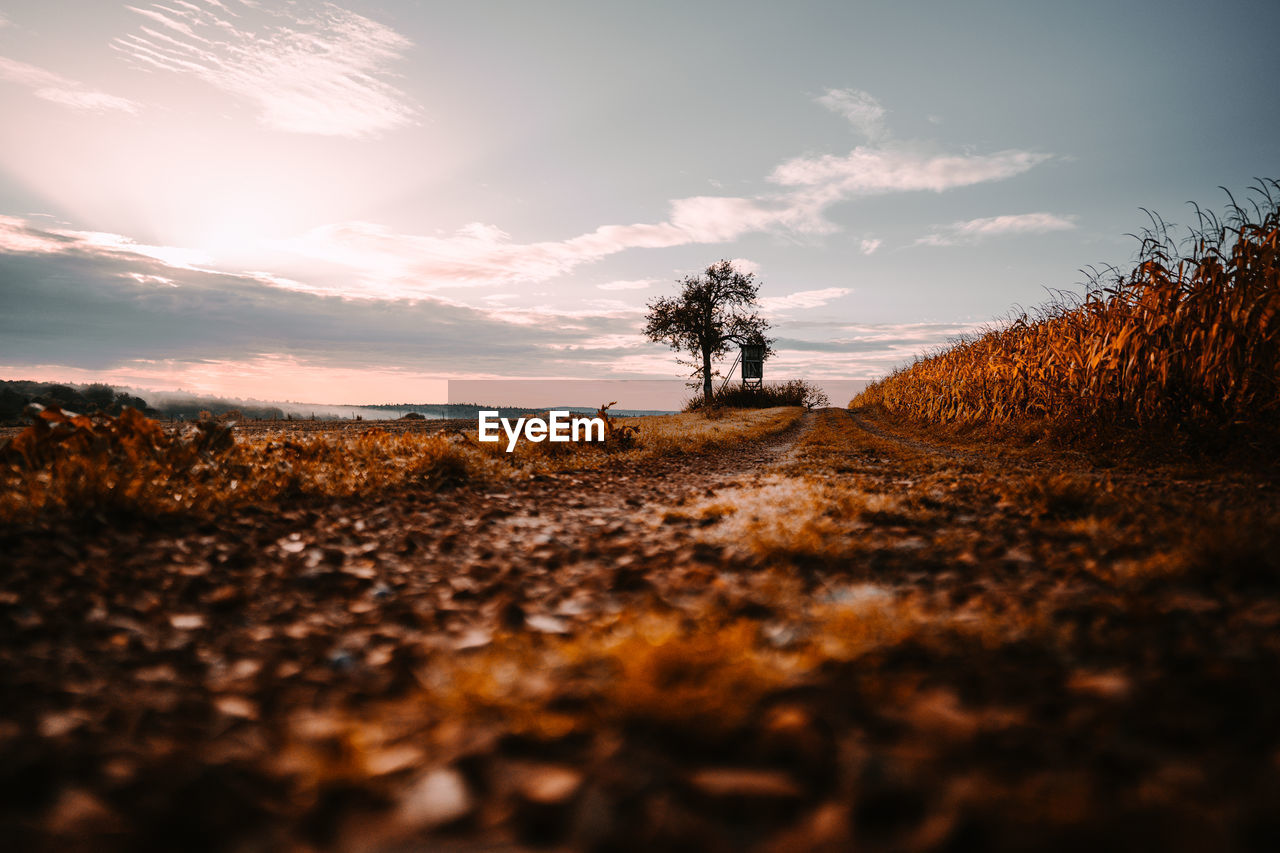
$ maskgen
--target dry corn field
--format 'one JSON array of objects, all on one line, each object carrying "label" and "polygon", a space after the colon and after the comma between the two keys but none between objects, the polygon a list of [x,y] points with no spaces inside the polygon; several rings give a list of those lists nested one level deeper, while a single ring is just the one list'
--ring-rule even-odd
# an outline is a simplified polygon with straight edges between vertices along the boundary
[{"label": "dry corn field", "polygon": [[1272,180],[1261,184],[1243,206],[1234,204],[1223,220],[1197,209],[1201,224],[1178,247],[1157,218],[1144,236],[1139,258],[1132,271],[1105,283],[1097,278],[1080,304],[1060,302],[923,359],[868,387],[851,405],[878,406],[895,415],[936,424],[982,424],[1041,423],[1057,433],[1086,440],[1118,425],[1162,428],[1216,443],[1231,434],[1274,436],[1280,419],[1280,220],[1276,204],[1280,184]]}]

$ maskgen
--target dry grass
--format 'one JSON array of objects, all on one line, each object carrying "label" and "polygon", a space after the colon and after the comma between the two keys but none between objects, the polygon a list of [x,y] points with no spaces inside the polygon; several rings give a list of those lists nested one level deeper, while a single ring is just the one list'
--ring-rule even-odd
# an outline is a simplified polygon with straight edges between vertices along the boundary
[{"label": "dry grass", "polygon": [[174,432],[130,409],[118,417],[74,415],[52,408],[41,413],[33,426],[0,449],[0,521],[31,522],[52,515],[110,518],[216,515],[250,505],[274,505],[283,500],[311,497],[343,498],[407,487],[439,490],[470,483],[494,482],[544,471],[601,466],[613,460],[702,453],[783,430],[803,413],[799,408],[740,412],[712,422],[696,414],[644,418],[638,441],[629,436],[624,424],[613,421],[612,439],[603,445],[521,441],[513,454],[461,434],[388,432],[375,426],[353,435],[346,432],[239,436],[232,427],[209,420]]},{"label": "dry grass", "polygon": [[784,430],[795,424],[805,412],[800,406],[763,409],[723,410],[715,420],[693,413],[627,418],[609,418],[617,427],[634,427],[637,431],[632,439],[619,446],[612,443],[571,443],[529,442],[521,437],[512,453],[505,453],[506,442],[475,444],[481,451],[517,467],[530,467],[538,470],[597,467],[611,460],[636,460],[708,453],[746,442],[756,441]]},{"label": "dry grass", "polygon": [[499,467],[444,435],[390,434],[376,428],[336,440],[326,437],[237,439],[231,427],[208,420],[181,431],[170,431],[130,408],[118,417],[86,417],[48,409],[41,413],[34,426],[5,445],[0,477],[0,520],[23,522],[57,514],[84,516],[158,518],[166,516],[216,514],[252,504],[268,505],[287,499],[312,496],[347,497],[411,484],[436,489],[501,475]]},{"label": "dry grass", "polygon": [[797,406],[763,409],[728,410],[718,419],[709,419],[702,415],[692,413],[650,417],[641,420],[640,453],[650,456],[666,456],[703,453],[732,446],[742,442],[754,441],[782,431],[796,423],[804,413],[804,408]]},{"label": "dry grass", "polygon": [[1080,304],[1056,303],[912,364],[869,386],[851,405],[878,406],[894,414],[936,424],[1010,424],[1038,420],[1069,436],[1093,436],[1113,425],[1172,425],[1186,432],[1215,437],[1225,430],[1275,430],[1280,418],[1280,216],[1273,193],[1280,185],[1272,180],[1256,191],[1260,202],[1249,210],[1233,205],[1225,221],[1202,212],[1200,230],[1192,232],[1180,252],[1157,217],[1153,230],[1146,232],[1135,268],[1105,285],[1096,281]]}]

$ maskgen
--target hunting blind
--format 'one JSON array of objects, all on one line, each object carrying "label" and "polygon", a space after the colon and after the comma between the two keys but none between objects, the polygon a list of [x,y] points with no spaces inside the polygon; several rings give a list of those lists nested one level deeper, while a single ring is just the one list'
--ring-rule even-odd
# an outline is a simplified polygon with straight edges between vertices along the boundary
[{"label": "hunting blind", "polygon": [[757,344],[742,344],[740,353],[742,386],[762,388],[763,376],[764,346]]}]

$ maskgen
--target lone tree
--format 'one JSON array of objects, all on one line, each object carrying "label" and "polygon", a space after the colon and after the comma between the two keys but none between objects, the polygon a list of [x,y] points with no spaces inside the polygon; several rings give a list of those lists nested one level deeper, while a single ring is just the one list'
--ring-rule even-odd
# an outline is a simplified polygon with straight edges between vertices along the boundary
[{"label": "lone tree", "polygon": [[710,407],[713,395],[712,361],[728,352],[732,344],[755,344],[763,346],[765,358],[773,354],[772,340],[764,336],[771,325],[756,313],[759,285],[753,273],[739,271],[726,259],[710,266],[700,276],[687,276],[680,281],[681,293],[674,298],[660,297],[649,302],[645,335],[652,341],[666,343],[678,352],[687,353],[691,359],[678,361],[693,368],[691,375],[695,382],[701,378],[705,406]]}]

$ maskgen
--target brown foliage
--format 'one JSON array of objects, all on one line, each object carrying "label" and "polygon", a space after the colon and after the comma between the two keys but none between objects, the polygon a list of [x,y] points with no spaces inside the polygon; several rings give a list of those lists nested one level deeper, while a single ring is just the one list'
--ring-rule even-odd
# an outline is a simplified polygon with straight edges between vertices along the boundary
[{"label": "brown foliage", "polygon": [[265,504],[300,496],[344,497],[417,482],[435,490],[490,475],[492,464],[444,434],[391,434],[374,428],[354,437],[259,438],[237,441],[231,425],[210,417],[177,430],[170,430],[128,407],[118,416],[82,416],[51,407],[33,408],[34,423],[0,448],[0,521],[29,521],[43,515],[123,516],[215,515],[252,503]]},{"label": "brown foliage", "polygon": [[161,426],[132,408],[125,408],[118,417],[102,416],[90,417],[64,411],[57,406],[44,407],[33,403],[29,409],[33,417],[33,424],[0,448],[0,461],[30,470],[44,467],[58,459],[73,455],[111,456],[132,461],[145,457],[162,458],[172,466],[191,464],[197,457],[206,458],[226,450],[232,443],[230,429],[210,420],[202,420],[182,436],[168,437]]},{"label": "brown foliage", "polygon": [[608,414],[608,409],[616,405],[617,401],[601,405],[596,415],[603,420],[605,425],[605,445],[613,449],[629,449],[635,445],[639,434],[639,427],[631,424],[620,424]]}]

